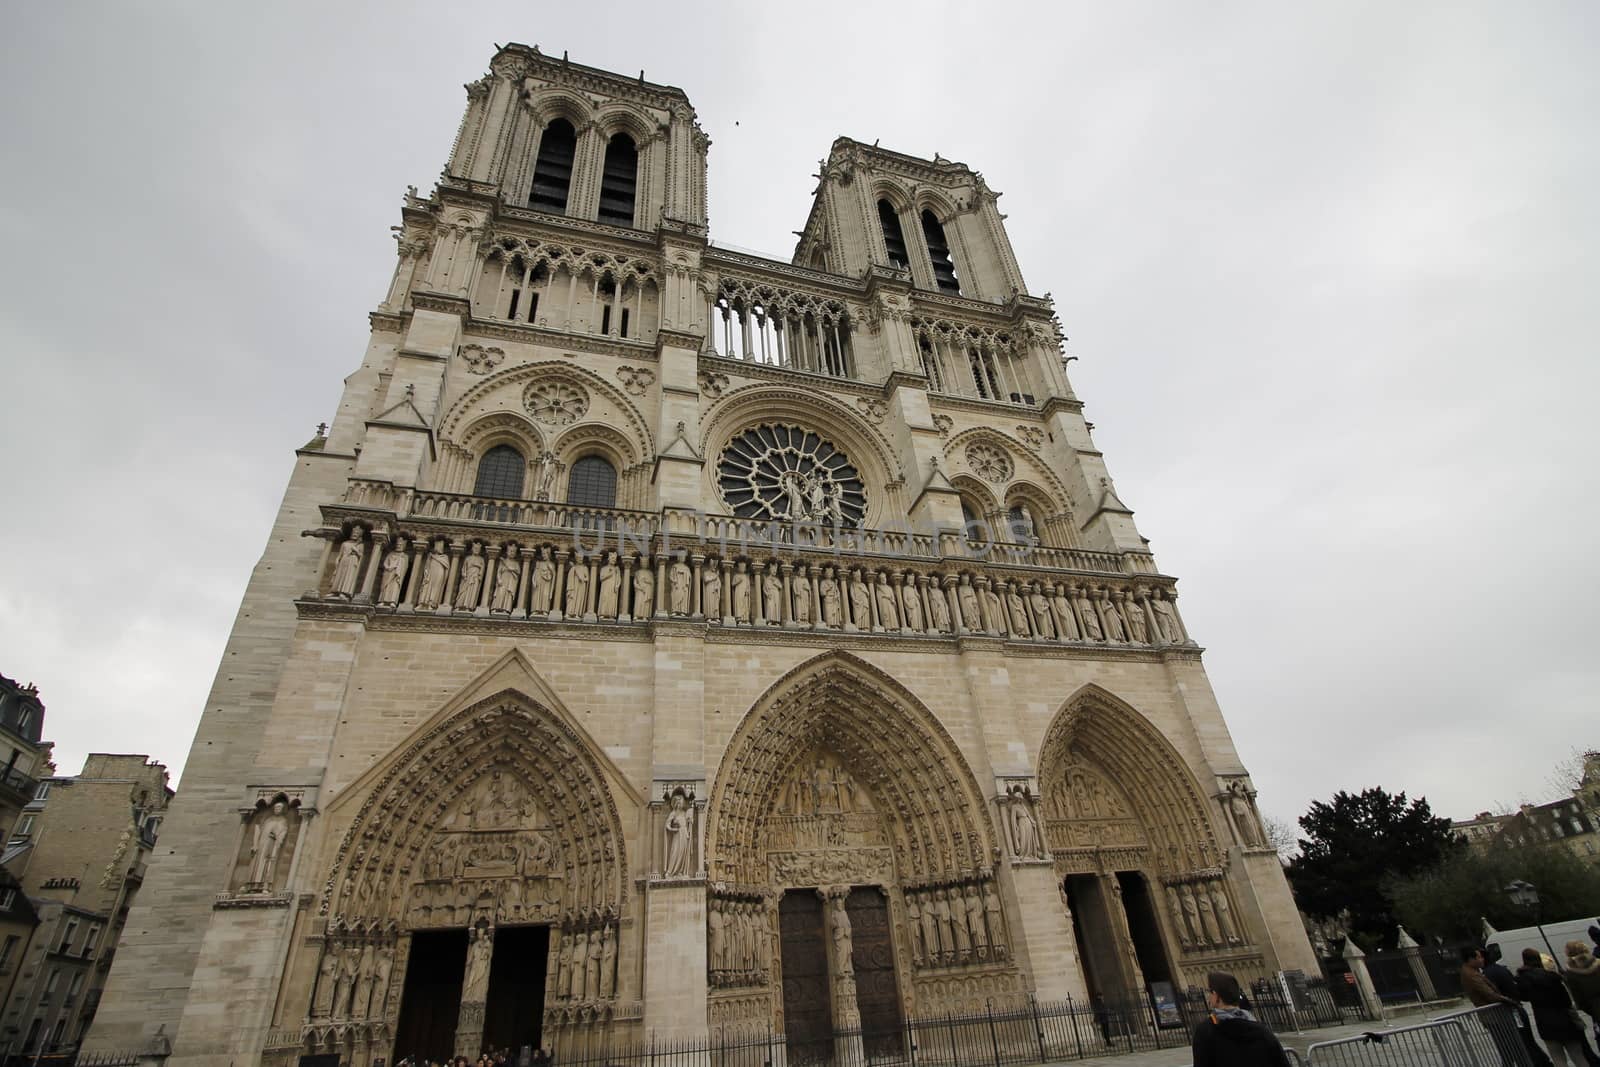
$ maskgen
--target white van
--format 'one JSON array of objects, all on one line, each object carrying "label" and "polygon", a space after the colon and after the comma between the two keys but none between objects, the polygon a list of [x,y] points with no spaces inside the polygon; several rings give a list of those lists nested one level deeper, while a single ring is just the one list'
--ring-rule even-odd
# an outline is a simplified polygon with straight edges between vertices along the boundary
[{"label": "white van", "polygon": [[1585,930],[1592,925],[1600,925],[1600,918],[1591,917],[1542,924],[1542,933],[1540,927],[1530,927],[1496,932],[1484,919],[1485,946],[1497,945],[1501,952],[1501,962],[1513,971],[1522,965],[1521,954],[1524,948],[1535,948],[1543,956],[1553,956],[1558,969],[1564,970],[1566,965],[1566,942],[1573,940],[1582,941],[1593,953],[1596,948]]}]

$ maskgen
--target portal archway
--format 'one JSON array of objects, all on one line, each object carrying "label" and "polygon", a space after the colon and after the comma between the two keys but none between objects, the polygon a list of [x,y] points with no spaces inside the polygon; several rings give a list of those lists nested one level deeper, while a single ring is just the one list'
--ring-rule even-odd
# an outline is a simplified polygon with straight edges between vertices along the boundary
[{"label": "portal archway", "polygon": [[[773,685],[740,723],[723,754],[708,806],[707,847],[710,922],[711,1020],[714,1025],[785,1025],[785,1011],[832,1018],[836,1026],[859,1026],[867,1034],[912,1011],[969,1010],[1022,991],[995,873],[996,837],[982,794],[957,746],[929,709],[886,674],[848,653],[831,652],[798,666]],[[743,953],[728,931],[753,925],[760,948]],[[796,957],[798,947],[821,943],[826,949],[816,959]],[[816,894],[822,904],[806,904],[795,895]],[[732,968],[719,952],[740,951]],[[792,981],[803,968],[807,983]]]},{"label": "portal archway", "polygon": [[1178,751],[1143,715],[1107,691],[1091,684],[1070,697],[1053,719],[1041,747],[1038,770],[1046,840],[1073,922],[1090,989],[1105,995],[1139,994],[1163,981],[1178,986],[1194,981],[1220,962],[1248,965],[1260,958],[1247,943],[1225,875],[1226,859],[1200,786]]},{"label": "portal archway", "polygon": [[[620,919],[629,898],[622,822],[602,758],[567,718],[544,700],[507,688],[425,728],[400,752],[347,790],[344,798],[360,802],[324,885],[320,908],[326,922],[308,1018],[320,1044],[432,1057],[473,1053],[485,1039],[554,1040],[553,1031],[574,1024],[589,1028],[612,1018],[619,996]],[[424,990],[407,971],[413,951],[435,979]],[[519,1011],[496,1010],[497,989],[514,993]],[[442,956],[454,957],[456,971],[440,986]]]}]

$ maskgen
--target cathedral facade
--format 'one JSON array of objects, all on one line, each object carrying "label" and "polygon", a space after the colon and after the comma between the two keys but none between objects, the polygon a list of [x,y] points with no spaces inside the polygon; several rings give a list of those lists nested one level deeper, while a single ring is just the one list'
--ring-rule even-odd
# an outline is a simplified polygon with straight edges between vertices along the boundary
[{"label": "cathedral facade", "polygon": [[684,92],[509,45],[466,90],[466,110],[440,182],[403,200],[396,269],[331,425],[297,452],[286,495],[246,594],[96,1021],[90,1048],[170,1041],[174,1063],[217,1065],[475,1055],[480,1046],[586,1048],[609,1041],[771,1031],[798,1047],[836,1029],[892,1030],[906,1019],[1039,998],[1142,995],[1161,982],[1184,988],[1218,967],[1246,979],[1315,963],[1174,591],[1120,499],[1067,379],[1051,301],[1028,294],[992,191],[977,171],[840,138],[830,148],[792,262],[722,249],[707,239],[706,139]]}]

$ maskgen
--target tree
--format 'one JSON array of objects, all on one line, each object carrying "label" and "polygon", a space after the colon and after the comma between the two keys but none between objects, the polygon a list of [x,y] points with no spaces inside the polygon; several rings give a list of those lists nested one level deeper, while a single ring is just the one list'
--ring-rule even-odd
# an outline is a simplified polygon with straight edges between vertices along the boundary
[{"label": "tree", "polygon": [[1275,815],[1263,814],[1262,821],[1268,842],[1278,853],[1280,861],[1285,864],[1289,863],[1299,847],[1294,824]]},{"label": "tree", "polygon": [[1536,918],[1512,902],[1504,887],[1519,879],[1535,884],[1540,897],[1539,916],[1546,922],[1600,914],[1600,870],[1563,846],[1552,844],[1520,848],[1497,848],[1483,852],[1465,849],[1430,870],[1391,880],[1388,889],[1399,917],[1412,935],[1475,939],[1481,935],[1481,919],[1486,918],[1497,930],[1531,926]]},{"label": "tree", "polygon": [[1356,794],[1340,791],[1328,802],[1315,801],[1299,822],[1306,835],[1299,840],[1300,852],[1289,864],[1286,871],[1301,910],[1316,919],[1329,919],[1348,911],[1350,931],[1360,944],[1393,947],[1397,921],[1386,886],[1393,878],[1420,874],[1457,853],[1463,846],[1450,830],[1450,819],[1433,815],[1425,797],[1409,801],[1403,791],[1395,795],[1375,786]]}]

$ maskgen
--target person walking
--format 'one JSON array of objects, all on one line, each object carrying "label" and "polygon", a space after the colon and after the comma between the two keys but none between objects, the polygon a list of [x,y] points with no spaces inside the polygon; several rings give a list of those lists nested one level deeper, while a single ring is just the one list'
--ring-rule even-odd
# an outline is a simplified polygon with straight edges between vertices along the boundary
[{"label": "person walking", "polygon": [[1566,978],[1567,988],[1578,1008],[1589,1015],[1594,1031],[1593,1036],[1596,1046],[1600,1049],[1600,963],[1583,941],[1573,940],[1566,944],[1567,965]]},{"label": "person walking", "polygon": [[1223,972],[1210,972],[1207,976],[1207,999],[1208,1015],[1194,1029],[1191,1042],[1194,1067],[1289,1067],[1288,1057],[1275,1034],[1239,1005],[1242,997],[1239,983],[1233,975]]},{"label": "person walking", "polygon": [[1574,1019],[1572,1000],[1560,976],[1544,968],[1541,954],[1532,947],[1522,950],[1523,966],[1516,972],[1519,995],[1530,1004],[1537,1029],[1557,1067],[1586,1067],[1591,1058],[1582,1031]]},{"label": "person walking", "polygon": [[[1516,981],[1507,968],[1497,962],[1488,962],[1484,950],[1471,946],[1462,949],[1461,985],[1464,993],[1476,1008],[1500,1006],[1504,1013],[1488,1012],[1479,1016],[1479,1020],[1494,1042],[1504,1065],[1514,1067],[1522,1063],[1525,1055],[1537,1067],[1552,1067],[1550,1060],[1533,1034],[1528,1020],[1519,1003]],[[1498,949],[1491,948],[1495,961],[1499,959]]]}]

